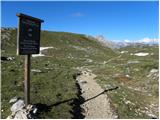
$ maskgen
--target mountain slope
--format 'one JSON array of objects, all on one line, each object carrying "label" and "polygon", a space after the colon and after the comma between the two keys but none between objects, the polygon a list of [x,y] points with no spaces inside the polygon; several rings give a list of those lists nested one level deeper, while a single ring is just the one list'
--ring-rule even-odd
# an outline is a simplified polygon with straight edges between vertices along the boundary
[{"label": "mountain slope", "polygon": [[[73,75],[77,72],[76,67],[88,66],[93,65],[93,66],[102,64],[104,61],[116,56],[116,53],[111,50],[110,48],[102,47],[100,43],[93,40],[87,38],[83,35],[71,33],[61,32],[57,32],[41,31],[41,47],[54,47],[51,49],[41,51],[46,56],[40,57],[32,57],[31,60],[31,103],[36,104],[40,103],[46,106],[47,111],[42,111],[39,117],[42,118],[78,118],[82,115],[77,115],[76,110],[80,107],[78,102],[78,90],[76,85],[76,81],[73,79]],[[23,97],[23,84],[24,56],[16,56],[16,35],[17,37],[16,29],[10,28],[2,28],[1,31],[2,32],[1,36],[2,40],[1,39],[2,47],[2,57],[13,57],[15,60],[7,61],[2,61],[2,110],[3,110],[2,114],[2,118],[6,118],[10,112],[10,108],[9,110],[10,105],[8,102],[11,98],[15,96],[19,96]],[[52,107],[48,109],[48,106],[52,106]],[[36,72],[38,70],[41,72]],[[58,105],[55,104],[58,103]]]},{"label": "mountain slope", "polygon": [[[113,108],[117,111],[119,118],[158,118],[158,80],[159,76],[158,72],[159,70],[158,66],[159,62],[158,51],[158,46],[147,46],[142,45],[134,46],[128,46],[117,50],[113,50],[107,47],[102,45],[102,43],[91,37],[87,37],[86,35],[63,32],[41,31],[41,47],[51,47],[40,52],[45,56],[39,57],[31,57],[31,103],[40,105],[43,109],[38,116],[40,118],[84,118],[83,114],[83,110],[80,106],[81,102],[80,91],[75,79],[76,76],[81,68],[89,68],[97,76],[95,79],[99,85],[100,84],[103,89],[112,89],[112,87],[116,87],[119,89],[107,92],[107,93],[110,98],[110,102]],[[12,57],[14,60],[2,60],[1,68],[2,72],[2,118],[6,118],[10,112],[10,105],[8,102],[12,97],[17,96],[23,97],[23,84],[24,56],[16,56],[16,35],[17,37],[16,29],[10,28],[1,28],[1,33],[2,57]],[[146,56],[136,56],[144,54],[145,52]]]}]

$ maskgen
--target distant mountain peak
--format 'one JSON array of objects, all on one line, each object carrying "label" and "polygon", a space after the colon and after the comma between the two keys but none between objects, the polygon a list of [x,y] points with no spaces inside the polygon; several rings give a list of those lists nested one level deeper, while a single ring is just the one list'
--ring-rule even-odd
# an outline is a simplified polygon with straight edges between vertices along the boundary
[{"label": "distant mountain peak", "polygon": [[97,41],[101,43],[102,46],[108,47],[112,49],[118,48],[117,47],[115,43],[111,41],[106,39],[103,35],[98,35],[94,37]]}]

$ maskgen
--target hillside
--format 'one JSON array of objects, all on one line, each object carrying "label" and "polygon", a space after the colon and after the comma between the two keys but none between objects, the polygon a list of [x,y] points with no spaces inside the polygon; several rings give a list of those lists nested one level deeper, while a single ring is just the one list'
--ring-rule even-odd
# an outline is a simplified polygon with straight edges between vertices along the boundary
[{"label": "hillside", "polygon": [[[157,118],[158,116],[158,52],[158,46],[138,46],[130,47],[128,46],[124,48],[113,50],[107,47],[103,46],[100,42],[81,34],[62,32],[41,31],[41,47],[52,47],[49,49],[41,51],[44,56],[40,57],[32,57],[31,70],[31,100],[32,104],[38,104],[42,106],[40,113],[37,117],[42,118],[83,118],[81,105],[80,90],[78,87],[74,76],[79,72],[81,68],[86,69],[90,69],[96,76],[96,81],[103,89],[110,88],[117,85],[118,89],[107,92],[112,107],[116,112],[120,118]],[[10,28],[1,28],[1,50],[2,48],[1,57],[12,57],[14,60],[2,60],[1,62],[2,94],[2,113],[2,118],[6,118],[10,113],[10,107],[9,100],[14,97],[17,96],[23,97],[23,76],[24,56],[16,56],[16,29]],[[142,52],[149,54],[146,56],[136,56],[135,54]],[[121,52],[126,51],[128,52]]]}]

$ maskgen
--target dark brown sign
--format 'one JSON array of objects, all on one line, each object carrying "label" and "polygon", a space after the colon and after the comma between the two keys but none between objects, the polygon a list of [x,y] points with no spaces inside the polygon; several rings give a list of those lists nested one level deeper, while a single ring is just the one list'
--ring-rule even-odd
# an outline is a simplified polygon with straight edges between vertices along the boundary
[{"label": "dark brown sign", "polygon": [[19,18],[19,26],[18,31],[17,48],[17,54],[20,55],[38,54],[39,54],[40,48],[40,34],[41,22],[42,22],[44,21],[36,18],[34,18],[32,17],[27,15],[21,14],[17,14],[17,15]]},{"label": "dark brown sign", "polygon": [[24,80],[24,95],[26,107],[29,103],[30,105],[30,63],[31,54],[37,54],[39,53],[40,45],[40,34],[41,22],[43,22],[43,20],[26,15],[19,13],[20,14],[16,14],[19,18],[19,22],[17,40],[17,54],[20,55],[25,55],[25,63]]}]

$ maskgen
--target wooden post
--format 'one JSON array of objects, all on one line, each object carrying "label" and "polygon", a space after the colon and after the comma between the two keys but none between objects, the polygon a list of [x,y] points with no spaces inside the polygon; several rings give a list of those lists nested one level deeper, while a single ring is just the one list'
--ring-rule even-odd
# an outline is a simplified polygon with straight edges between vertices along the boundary
[{"label": "wooden post", "polygon": [[30,59],[31,55],[25,55],[25,65],[24,69],[25,67],[24,76],[24,89],[25,103],[26,107],[29,103],[30,105]]},{"label": "wooden post", "polygon": [[24,72],[24,91],[25,105],[28,106],[26,105],[30,104],[30,73],[31,55],[34,54],[39,54],[40,48],[40,39],[41,23],[44,22],[43,20],[26,15],[21,13],[20,13],[15,14],[19,17],[18,29],[17,40],[17,55],[25,55]]}]

